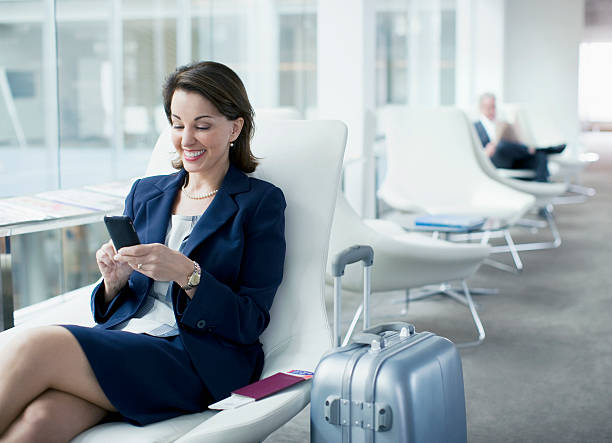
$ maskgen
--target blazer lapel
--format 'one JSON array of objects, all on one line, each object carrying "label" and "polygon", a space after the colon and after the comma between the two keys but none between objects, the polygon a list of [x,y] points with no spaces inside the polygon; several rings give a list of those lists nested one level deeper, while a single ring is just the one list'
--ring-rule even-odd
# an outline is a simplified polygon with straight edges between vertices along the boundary
[{"label": "blazer lapel", "polygon": [[248,190],[249,185],[247,176],[232,165],[230,167],[218,192],[209,206],[193,228],[188,238],[182,251],[184,255],[188,256],[195,248],[199,244],[215,232],[231,218],[238,210],[238,206],[231,195]]},{"label": "blazer lapel", "polygon": [[209,206],[193,228],[188,238],[182,251],[184,255],[189,256],[193,249],[216,231],[231,217],[237,212],[238,208],[236,204],[228,193],[220,189],[219,191]]},{"label": "blazer lapel", "polygon": [[164,244],[173,204],[177,194],[179,186],[184,182],[185,171],[181,170],[167,185],[162,188],[162,192],[155,197],[147,201],[146,206],[146,229],[143,243],[160,243]]}]

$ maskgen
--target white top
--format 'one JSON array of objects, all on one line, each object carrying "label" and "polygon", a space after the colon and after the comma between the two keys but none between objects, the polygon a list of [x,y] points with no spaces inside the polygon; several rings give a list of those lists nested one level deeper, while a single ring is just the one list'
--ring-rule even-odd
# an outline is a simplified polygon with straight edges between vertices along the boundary
[{"label": "white top", "polygon": [[494,142],[496,139],[496,122],[491,120],[490,120],[482,114],[480,116],[480,121],[482,124],[491,142]]},{"label": "white top", "polygon": [[[154,281],[150,291],[141,307],[133,317],[117,325],[113,329],[121,330],[136,333],[144,333],[155,336],[162,337],[174,336],[179,334],[173,310],[171,297],[169,291],[170,281]],[[196,216],[172,215],[169,224],[165,240],[165,245],[174,250],[179,250],[191,232],[200,217]]]}]

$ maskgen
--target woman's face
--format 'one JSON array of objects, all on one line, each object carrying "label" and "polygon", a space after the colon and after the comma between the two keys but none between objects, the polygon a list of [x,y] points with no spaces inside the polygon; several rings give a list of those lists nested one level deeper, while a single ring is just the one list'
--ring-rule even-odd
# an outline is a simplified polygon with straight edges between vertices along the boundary
[{"label": "woman's face", "polygon": [[211,102],[198,93],[178,89],[174,92],[171,103],[172,142],[183,163],[185,170],[190,173],[214,174],[226,170],[229,165],[229,144],[237,139],[243,124],[243,119],[229,120],[217,110]]}]

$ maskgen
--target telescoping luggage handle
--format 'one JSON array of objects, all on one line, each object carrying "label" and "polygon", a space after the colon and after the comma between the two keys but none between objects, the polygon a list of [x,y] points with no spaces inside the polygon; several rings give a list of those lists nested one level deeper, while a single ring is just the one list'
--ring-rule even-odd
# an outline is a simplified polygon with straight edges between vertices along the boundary
[{"label": "telescoping luggage handle", "polygon": [[361,332],[356,334],[351,340],[354,343],[358,343],[367,345],[371,345],[373,349],[382,349],[384,346],[384,332],[400,332],[400,339],[409,337],[415,334],[415,326],[405,322],[392,322],[390,323],[383,323],[367,329],[365,329]]},{"label": "telescoping luggage handle", "polygon": [[[365,245],[354,245],[338,253],[334,258],[332,264],[332,272],[334,279],[334,346],[341,346],[340,322],[341,302],[341,277],[343,276],[346,265],[354,263],[358,261],[362,261],[364,265],[364,279],[363,286],[364,290],[363,311],[364,320],[363,327],[365,329],[369,328],[370,283],[371,269],[374,253],[372,247]],[[350,330],[346,338],[350,336]]]}]

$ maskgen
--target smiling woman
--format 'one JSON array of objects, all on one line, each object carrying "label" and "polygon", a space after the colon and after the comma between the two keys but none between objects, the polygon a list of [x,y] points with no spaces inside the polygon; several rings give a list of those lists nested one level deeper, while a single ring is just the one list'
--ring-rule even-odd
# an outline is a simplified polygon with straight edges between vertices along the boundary
[{"label": "smiling woman", "polygon": [[[214,62],[202,62],[197,64],[185,66],[177,69],[167,80],[163,90],[164,108],[168,120],[173,126],[173,143],[177,149],[177,132],[186,130],[185,125],[189,123],[198,131],[206,131],[210,129],[213,123],[226,120],[240,125],[237,135],[230,142],[234,143],[229,152],[229,161],[245,173],[253,172],[257,166],[257,162],[250,149],[250,142],[254,129],[253,119],[254,113],[243,84],[239,77],[229,68],[222,64]],[[177,169],[181,169],[183,165],[179,149],[188,147],[184,142],[177,150],[179,157],[172,165]],[[174,112],[190,112],[189,104],[197,105],[200,112],[192,112],[188,115],[181,116]],[[182,118],[192,117],[192,122],[184,122]]]},{"label": "smiling woman", "polygon": [[229,120],[217,111],[215,106],[200,94],[179,89],[173,95],[171,104],[172,142],[184,168],[188,173],[189,182],[185,184],[185,193],[209,193],[218,188],[229,167],[229,151],[240,133],[244,122],[243,118],[239,117],[234,120]]},{"label": "smiling woman", "polygon": [[130,217],[142,244],[117,250],[109,240],[95,254],[103,280],[93,291],[91,305],[97,325],[93,328],[70,325],[45,327],[22,335],[0,354],[0,441],[66,441],[106,417],[122,419],[140,425],[206,409],[207,405],[228,396],[230,392],[259,378],[263,367],[263,352],[259,337],[270,321],[269,310],[282,277],[285,253],[284,226],[285,199],[281,190],[269,183],[245,175],[258,165],[250,150],[253,111],[241,81],[234,72],[220,63],[204,62],[178,68],[168,79],[163,90],[166,113],[172,125],[172,141],[177,152],[176,173],[136,180],[125,202],[125,215]]}]

